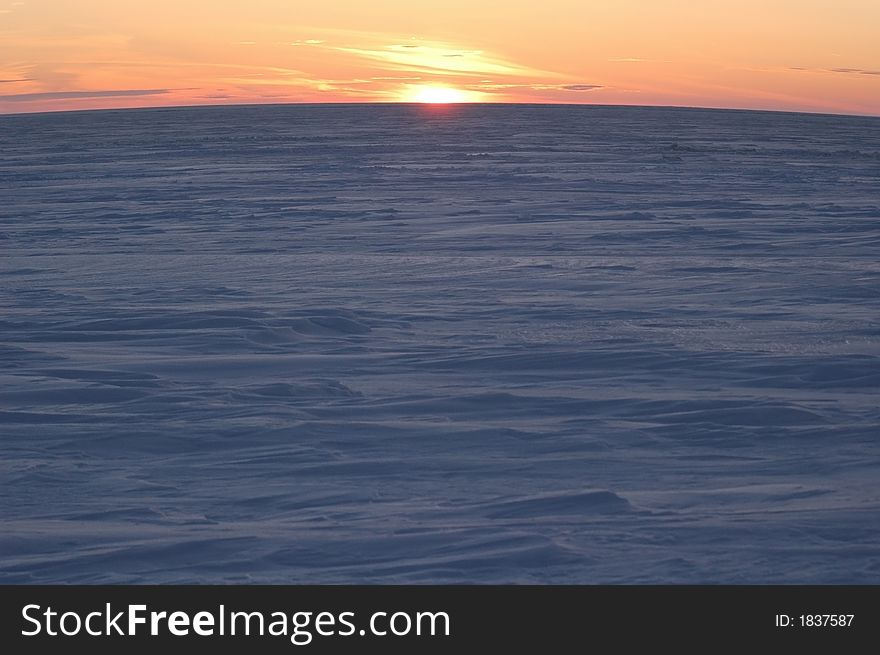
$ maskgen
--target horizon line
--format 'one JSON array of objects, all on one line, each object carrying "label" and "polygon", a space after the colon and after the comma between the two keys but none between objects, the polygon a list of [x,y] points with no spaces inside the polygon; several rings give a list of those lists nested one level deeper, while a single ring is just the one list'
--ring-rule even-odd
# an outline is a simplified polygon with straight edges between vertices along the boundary
[{"label": "horizon line", "polygon": [[51,109],[36,111],[26,111],[0,112],[0,119],[17,116],[34,116],[72,113],[146,111],[259,107],[333,106],[337,107],[352,106],[387,106],[433,107],[468,106],[575,107],[696,110],[787,114],[855,118],[880,119],[880,114],[845,113],[797,110],[732,107],[722,106],[628,104],[616,103],[564,103],[542,102],[471,102],[437,103],[386,101],[348,102],[294,102],[197,103],[176,105],[69,109]]}]

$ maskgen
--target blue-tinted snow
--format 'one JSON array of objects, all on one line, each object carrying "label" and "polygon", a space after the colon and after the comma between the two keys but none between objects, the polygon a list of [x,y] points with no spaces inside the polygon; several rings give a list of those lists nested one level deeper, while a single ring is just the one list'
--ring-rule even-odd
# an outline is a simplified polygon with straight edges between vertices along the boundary
[{"label": "blue-tinted snow", "polygon": [[2,456],[0,582],[454,582],[649,583],[880,582],[880,121],[868,118],[671,109],[499,106],[299,106],[70,113],[0,117],[0,421]]}]

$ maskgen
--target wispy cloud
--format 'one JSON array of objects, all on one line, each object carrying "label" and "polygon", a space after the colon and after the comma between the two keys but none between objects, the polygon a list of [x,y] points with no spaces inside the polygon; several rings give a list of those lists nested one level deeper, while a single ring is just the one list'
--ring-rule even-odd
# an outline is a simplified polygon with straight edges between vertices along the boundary
[{"label": "wispy cloud", "polygon": [[506,76],[516,76],[555,75],[555,73],[533,69],[480,50],[467,49],[448,44],[421,43],[401,43],[372,47],[354,47],[336,46],[332,49],[378,63],[390,70],[428,73],[446,75],[477,76],[493,75]]},{"label": "wispy cloud", "polygon": [[847,67],[827,68],[794,67],[790,67],[789,70],[808,72],[830,73],[849,74],[880,76],[880,70],[872,70],[868,69]]},{"label": "wispy cloud", "polygon": [[52,92],[41,92],[6,95],[0,95],[0,102],[22,102],[87,98],[119,97],[160,95],[169,93],[172,89],[130,89],[127,90],[70,91]]},{"label": "wispy cloud", "polygon": [[589,84],[570,84],[568,85],[562,85],[560,88],[564,90],[571,91],[589,91],[603,87],[601,85]]},{"label": "wispy cloud", "polygon": [[604,88],[603,85],[593,84],[551,84],[545,83],[523,84],[509,84],[489,82],[484,82],[477,84],[469,85],[469,88],[484,90],[489,92],[496,91],[500,92],[521,91],[568,91],[581,92]]},{"label": "wispy cloud", "polygon": [[424,79],[420,76],[374,76],[369,79],[377,81],[418,81]]}]

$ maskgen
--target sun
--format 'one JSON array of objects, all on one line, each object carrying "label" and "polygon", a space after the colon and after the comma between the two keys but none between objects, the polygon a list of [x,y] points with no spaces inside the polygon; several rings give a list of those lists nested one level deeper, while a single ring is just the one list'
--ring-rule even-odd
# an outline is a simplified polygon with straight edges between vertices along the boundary
[{"label": "sun", "polygon": [[447,86],[435,85],[419,85],[417,86],[411,86],[404,95],[404,101],[409,102],[432,104],[444,104],[470,102],[476,101],[472,94],[462,90]]}]

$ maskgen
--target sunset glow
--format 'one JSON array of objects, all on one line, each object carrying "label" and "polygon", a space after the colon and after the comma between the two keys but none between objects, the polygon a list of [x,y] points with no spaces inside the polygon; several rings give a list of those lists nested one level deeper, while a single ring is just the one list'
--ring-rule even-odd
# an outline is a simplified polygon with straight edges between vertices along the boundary
[{"label": "sunset glow", "polygon": [[462,0],[379,0],[369,3],[347,0],[330,3],[259,0],[243,3],[221,0],[116,0],[0,0],[0,112],[176,105],[311,102],[499,102],[664,105],[772,109],[880,115],[880,50],[876,37],[880,8],[876,0],[818,0],[806,3],[793,0],[692,3],[686,0],[620,0],[614,3],[575,0],[511,1],[503,6]]},{"label": "sunset glow", "polygon": [[404,101],[432,104],[442,104],[468,102],[472,102],[476,101],[474,95],[451,87],[426,85],[414,87],[403,96]]}]

